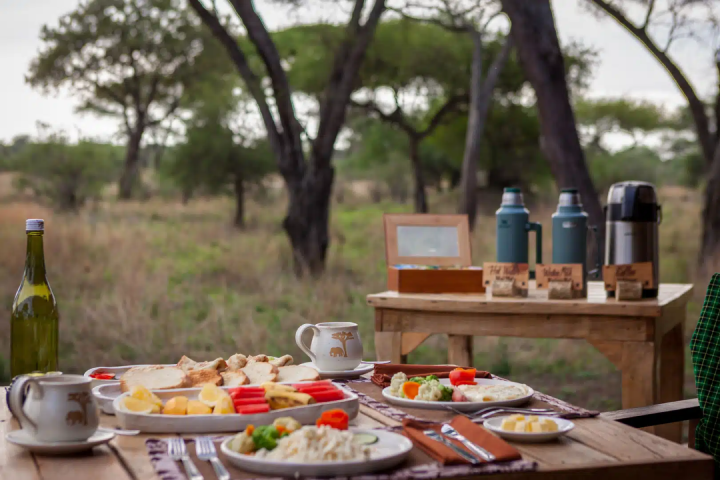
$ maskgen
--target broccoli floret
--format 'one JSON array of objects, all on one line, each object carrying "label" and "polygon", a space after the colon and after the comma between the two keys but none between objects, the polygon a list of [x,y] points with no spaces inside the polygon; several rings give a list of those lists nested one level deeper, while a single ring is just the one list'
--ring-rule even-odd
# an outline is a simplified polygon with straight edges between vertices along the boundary
[{"label": "broccoli floret", "polygon": [[277,439],[281,437],[275,426],[270,425],[264,426],[256,427],[252,434],[252,439],[257,449],[273,450],[277,445]]},{"label": "broccoli floret", "polygon": [[440,400],[440,401],[445,402],[447,402],[452,401],[453,389],[449,387],[440,384],[440,388],[442,392],[442,396]]},{"label": "broccoli floret", "polygon": [[426,379],[427,378],[419,377],[414,377],[408,380],[410,382],[414,382],[422,385],[423,384],[425,383]]},{"label": "broccoli floret", "polygon": [[428,375],[430,376],[425,377],[425,381],[439,381],[439,378],[437,376],[433,375]]}]

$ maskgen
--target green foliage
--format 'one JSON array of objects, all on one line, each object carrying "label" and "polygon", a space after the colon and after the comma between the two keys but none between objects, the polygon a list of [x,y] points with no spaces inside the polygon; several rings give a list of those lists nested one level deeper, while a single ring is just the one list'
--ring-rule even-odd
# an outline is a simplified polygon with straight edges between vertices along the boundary
[{"label": "green foliage", "polygon": [[99,197],[104,186],[115,178],[123,159],[123,151],[120,147],[83,140],[75,144],[70,144],[62,134],[51,134],[40,142],[27,144],[19,153],[11,157],[9,163],[11,169],[19,173],[15,180],[15,188],[31,191],[38,200],[48,204],[53,208],[63,211],[74,211],[81,207],[88,199]]}]

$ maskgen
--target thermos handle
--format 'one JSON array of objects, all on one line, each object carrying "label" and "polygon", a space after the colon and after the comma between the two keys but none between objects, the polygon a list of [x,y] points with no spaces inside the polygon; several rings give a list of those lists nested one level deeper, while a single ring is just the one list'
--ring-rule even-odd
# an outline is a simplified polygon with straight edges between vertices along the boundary
[{"label": "thermos handle", "polygon": [[595,239],[596,245],[596,261],[595,268],[587,272],[587,276],[593,276],[598,277],[600,272],[600,268],[602,264],[602,254],[600,250],[600,238],[598,234],[598,227],[593,225],[592,226],[588,226],[588,230],[592,231]]},{"label": "thermos handle", "polygon": [[[526,225],[526,230],[530,231],[534,231],[536,235],[536,264],[542,264],[542,224],[538,222],[528,222]],[[535,276],[535,271],[533,270],[529,272],[529,278],[534,280]]]}]

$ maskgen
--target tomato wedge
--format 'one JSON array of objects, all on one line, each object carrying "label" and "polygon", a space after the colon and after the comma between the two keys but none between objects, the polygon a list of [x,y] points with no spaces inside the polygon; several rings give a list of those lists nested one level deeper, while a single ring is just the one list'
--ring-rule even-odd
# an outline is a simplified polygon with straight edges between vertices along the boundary
[{"label": "tomato wedge", "polygon": [[251,405],[243,405],[236,408],[236,413],[239,414],[247,414],[245,415],[251,414],[266,413],[270,411],[270,408],[268,404],[255,404]]},{"label": "tomato wedge", "polygon": [[329,426],[332,428],[340,430],[347,430],[349,423],[349,416],[343,409],[334,409],[323,412],[321,416],[317,419],[316,424],[319,427],[325,425]]},{"label": "tomato wedge", "polygon": [[321,403],[333,401],[341,400],[345,398],[344,392],[338,389],[333,390],[329,390],[317,392],[307,392],[317,403]]},{"label": "tomato wedge", "polygon": [[103,380],[111,380],[115,379],[115,374],[107,373],[92,373],[94,374],[90,374],[90,377],[94,379]]},{"label": "tomato wedge", "polygon": [[449,376],[450,382],[454,387],[463,383],[458,382],[471,382],[463,384],[476,384],[475,379],[476,369],[466,369],[458,368],[450,372]]}]

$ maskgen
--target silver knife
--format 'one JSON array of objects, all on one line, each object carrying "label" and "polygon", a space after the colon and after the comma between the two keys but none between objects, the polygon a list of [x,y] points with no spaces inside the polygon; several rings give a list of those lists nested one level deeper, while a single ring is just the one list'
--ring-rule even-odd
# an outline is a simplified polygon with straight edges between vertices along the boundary
[{"label": "silver knife", "polygon": [[442,443],[450,448],[463,458],[472,464],[479,464],[480,462],[478,459],[458,447],[444,437],[433,430],[429,429],[422,432],[430,438],[441,443]]},{"label": "silver knife", "polygon": [[494,461],[497,458],[487,450],[475,444],[470,441],[451,426],[447,424],[444,424],[441,429],[442,433],[453,439],[460,441],[463,445],[488,462]]}]

